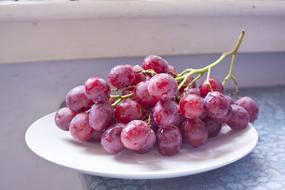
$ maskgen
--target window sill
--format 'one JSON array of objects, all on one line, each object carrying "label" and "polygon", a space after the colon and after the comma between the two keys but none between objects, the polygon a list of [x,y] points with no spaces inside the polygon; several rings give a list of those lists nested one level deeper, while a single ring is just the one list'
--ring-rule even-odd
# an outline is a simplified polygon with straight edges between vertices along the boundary
[{"label": "window sill", "polygon": [[231,48],[239,32],[243,28],[247,30],[246,38],[241,48],[241,52],[274,52],[285,51],[285,2],[276,0],[266,1],[255,0],[241,1],[201,1],[147,0],[119,1],[111,0],[109,1],[77,1],[71,2],[67,1],[31,3],[0,3],[0,63],[52,60],[63,60],[108,57],[140,56],[152,53],[164,55],[177,55],[198,54],[219,53]]}]

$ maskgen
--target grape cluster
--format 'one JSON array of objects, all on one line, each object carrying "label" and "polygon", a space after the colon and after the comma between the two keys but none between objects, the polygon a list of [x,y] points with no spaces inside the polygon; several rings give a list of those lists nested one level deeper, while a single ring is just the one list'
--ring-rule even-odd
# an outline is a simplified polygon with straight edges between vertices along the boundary
[{"label": "grape cluster", "polygon": [[[103,148],[108,152],[112,154],[116,154],[124,149],[128,149],[138,153],[145,153],[156,147],[160,154],[168,156],[177,154],[181,148],[183,143],[188,144],[196,148],[206,143],[208,139],[218,135],[222,127],[226,124],[233,130],[241,130],[247,127],[249,122],[254,122],[257,118],[259,110],[255,101],[248,97],[242,97],[235,101],[231,97],[224,94],[224,85],[217,78],[208,77],[198,85],[196,80],[186,72],[178,74],[175,68],[164,59],[158,56],[151,55],[145,58],[141,66],[119,65],[111,69],[108,78],[108,82],[103,79],[96,77],[89,78],[83,85],[75,87],[68,92],[66,96],[66,103],[67,107],[62,108],[56,113],[55,118],[56,125],[61,129],[66,131],[70,131],[72,137],[81,142],[89,141],[92,142],[100,142]],[[112,96],[111,91],[116,93]]]}]

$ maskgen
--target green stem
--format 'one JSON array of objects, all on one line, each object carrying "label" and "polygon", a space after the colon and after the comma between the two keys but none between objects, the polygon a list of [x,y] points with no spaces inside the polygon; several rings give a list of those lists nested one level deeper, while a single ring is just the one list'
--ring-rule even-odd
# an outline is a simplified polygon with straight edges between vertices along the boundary
[{"label": "green stem", "polygon": [[116,100],[112,105],[113,108],[121,102],[123,100],[120,98]]},{"label": "green stem", "polygon": [[212,67],[209,67],[207,74],[206,82],[209,86],[211,91],[213,91],[212,84],[211,86],[210,79]]},{"label": "green stem", "polygon": [[189,72],[193,69],[191,68],[187,68],[189,69],[185,69],[184,71],[177,75],[177,77],[180,77]]},{"label": "green stem", "polygon": [[123,95],[110,95],[111,98],[120,99],[126,99],[133,96],[133,93],[129,93],[131,94]]},{"label": "green stem", "polygon": [[[180,88],[179,89],[186,83],[188,77],[192,76],[190,75],[198,74],[198,76],[194,79],[192,79],[196,81],[199,79],[203,76],[205,72],[209,72],[208,73],[207,79],[209,79],[211,73],[211,69],[218,65],[220,63],[227,57],[231,55],[232,55],[232,59],[229,72],[226,78],[226,81],[230,79],[231,78],[236,56],[238,50],[244,37],[245,32],[246,31],[242,30],[236,43],[234,47],[231,51],[224,52],[217,60],[210,64],[206,66],[199,69],[191,69],[193,68],[186,69],[179,74],[178,75],[176,78],[177,81],[182,81],[179,85]],[[188,90],[191,86],[192,81],[187,87],[185,90]]]},{"label": "green stem", "polygon": [[235,95],[237,95],[238,99],[240,97],[240,93],[239,86],[238,82],[235,76],[233,75],[232,74],[231,78],[235,86]]},{"label": "green stem", "polygon": [[144,74],[148,74],[152,76],[156,75],[157,73],[152,69],[147,69],[149,70],[145,70],[139,71]]},{"label": "green stem", "polygon": [[244,37],[245,32],[243,29],[239,37],[239,39],[235,46],[236,47],[232,52],[231,62],[228,74],[227,74],[222,83],[224,87],[225,85],[226,87],[227,82],[231,79],[233,82],[235,86],[236,90],[236,93],[239,97],[239,88],[237,80],[233,75],[233,71],[235,64],[235,63],[237,52],[239,48]]},{"label": "green stem", "polygon": [[184,76],[183,75],[183,80],[182,81],[179,85],[178,87],[178,91],[184,86],[188,79],[192,74],[192,72],[189,73]]},{"label": "green stem", "polygon": [[152,120],[151,115],[149,112],[148,116],[147,123],[150,128],[151,128],[151,118]]},{"label": "green stem", "polygon": [[186,93],[189,89],[189,87],[190,89],[192,85],[198,80],[202,77],[202,74],[200,74],[194,78],[187,86],[185,89]]},{"label": "green stem", "polygon": [[129,94],[121,96],[123,95],[112,95],[109,97],[117,99],[112,105],[112,107],[114,107],[120,103],[121,103],[122,100],[127,99],[133,96],[133,93],[131,93]]},{"label": "green stem", "polygon": [[224,86],[225,86],[228,81],[229,79],[230,81],[233,71],[233,70],[235,63],[236,54],[233,54],[231,60],[231,62],[228,74],[227,74],[222,83]]}]

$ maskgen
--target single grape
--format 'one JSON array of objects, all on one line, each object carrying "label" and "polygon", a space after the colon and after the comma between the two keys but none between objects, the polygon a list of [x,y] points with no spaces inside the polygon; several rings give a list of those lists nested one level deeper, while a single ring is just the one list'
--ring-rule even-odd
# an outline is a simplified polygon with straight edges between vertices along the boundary
[{"label": "single grape", "polygon": [[77,116],[76,114],[72,120],[71,120],[69,129],[71,134],[73,138],[79,141],[85,142],[92,138],[93,130],[90,126],[89,123],[88,117],[88,113],[82,112],[84,113],[78,113]]},{"label": "single grape", "polygon": [[245,109],[246,109],[249,115],[250,119],[250,120],[248,121],[253,122],[257,119],[259,111],[257,103],[251,98],[249,97],[243,97],[239,99],[236,101],[236,105],[237,104],[241,106]]},{"label": "single grape", "polygon": [[200,86],[200,93],[202,97],[205,97],[209,92],[213,91],[217,91],[222,93],[224,92],[224,88],[221,82],[218,80],[214,78],[209,78],[209,82],[208,82],[205,80]]},{"label": "single grape", "polygon": [[57,111],[57,113],[55,115],[55,122],[57,126],[61,129],[65,131],[68,131],[69,130],[69,126],[71,121],[75,115],[75,113],[73,111],[66,107],[64,107]]},{"label": "single grape", "polygon": [[146,80],[146,76],[142,73],[138,71],[140,71],[144,70],[141,66],[137,65],[136,65],[132,67],[132,71],[133,70],[135,74],[135,78],[133,82],[133,85],[135,85],[141,82]]},{"label": "single grape", "polygon": [[228,101],[230,103],[228,104],[233,104],[234,102],[234,100],[232,99],[233,98],[227,95],[224,95]]},{"label": "single grape", "polygon": [[183,97],[180,101],[179,106],[180,113],[185,117],[190,119],[199,117],[204,114],[205,110],[204,107],[204,99],[201,97],[197,95],[193,94],[187,94],[187,95]]},{"label": "single grape", "polygon": [[87,98],[91,100],[95,103],[102,103],[107,101],[110,95],[111,90],[110,87],[105,80],[100,78],[94,77],[90,78],[85,82],[85,91]]},{"label": "single grape", "polygon": [[249,118],[249,116],[248,112],[244,108],[239,105],[236,104],[232,104],[231,107],[232,113],[230,119],[226,122],[229,127],[234,130],[238,130],[245,129],[248,125],[250,116]]},{"label": "single grape", "polygon": [[130,122],[123,128],[123,129],[121,133],[121,140],[124,146],[125,147],[131,150],[142,150],[145,145],[148,139],[148,136],[152,133],[152,129],[149,127],[147,123],[141,120],[134,120]]},{"label": "single grape", "polygon": [[218,135],[222,127],[222,122],[220,120],[216,120],[209,117],[207,117],[203,120],[208,131],[208,137],[210,138],[214,137]]},{"label": "single grape", "polygon": [[160,100],[165,100],[170,99],[175,97],[177,91],[178,85],[175,79],[168,74],[167,74],[161,73],[163,74],[158,74],[152,77],[149,82],[148,88],[149,94],[155,97]]},{"label": "single grape", "polygon": [[213,92],[209,92],[205,98],[204,101],[204,105],[206,109],[208,112],[209,116],[215,119],[223,119],[227,115],[230,105],[230,104],[225,96],[221,93],[217,91]]},{"label": "single grape", "polygon": [[121,141],[121,132],[125,125],[121,123],[116,123],[106,130],[102,135],[101,140],[101,144],[102,146],[108,153],[115,154],[121,151],[124,147]]},{"label": "single grape", "polygon": [[136,152],[141,154],[149,152],[154,146],[156,142],[156,136],[154,131],[152,129],[151,132],[148,136],[146,141],[143,147],[139,150]]},{"label": "single grape", "polygon": [[68,108],[75,112],[80,112],[88,110],[91,106],[93,104],[91,100],[89,100],[85,94],[85,87],[82,85],[74,88],[69,91],[66,96],[66,100],[65,101]]},{"label": "single grape", "polygon": [[134,89],[134,92],[133,90],[135,100],[139,103],[142,107],[147,108],[153,107],[157,102],[157,99],[153,96],[149,94],[148,89],[149,81],[145,81],[138,83]]},{"label": "single grape", "polygon": [[187,94],[196,94],[194,95],[200,96],[200,90],[197,88],[190,88],[187,92]]},{"label": "single grape", "polygon": [[229,107],[228,111],[226,115],[226,116],[221,119],[220,120],[225,123],[227,123],[227,120],[228,122],[232,115],[232,106],[231,108],[232,103]]},{"label": "single grape", "polygon": [[125,99],[127,100],[124,100],[119,104],[115,107],[115,116],[118,122],[124,123],[126,124],[131,121],[141,119],[142,115],[142,112],[141,107],[136,101],[129,99]]},{"label": "single grape", "polygon": [[168,72],[166,73],[173,75],[171,76],[176,76],[178,74],[175,67],[172,65],[168,65]]},{"label": "single grape", "polygon": [[132,68],[132,66],[128,65],[119,65],[114,67],[113,67],[110,72],[108,78],[109,76],[109,82],[115,87],[119,89],[126,87],[132,84],[134,84],[133,83],[135,79],[135,73]]},{"label": "single grape", "polygon": [[108,103],[103,103],[99,104],[94,104],[91,109],[89,113],[89,121],[90,125],[94,130],[102,132],[113,122],[113,110],[110,104]]},{"label": "single grape", "polygon": [[151,56],[147,56],[144,60],[142,65],[145,70],[151,69],[155,71],[157,73],[167,73],[168,71],[168,62],[166,60],[159,56],[153,55],[149,55]]},{"label": "single grape", "polygon": [[153,109],[153,118],[156,124],[160,127],[165,127],[171,125],[175,125],[175,126],[179,125],[181,121],[181,117],[179,113],[178,112],[179,108],[177,103],[171,100],[166,100],[168,101],[159,101],[155,106]]},{"label": "single grape", "polygon": [[208,131],[203,121],[197,118],[195,119],[188,119],[183,122],[181,127],[183,138],[183,140],[187,143],[191,144],[193,147],[197,147],[203,144],[207,141],[208,137]]},{"label": "single grape", "polygon": [[156,134],[158,143],[158,150],[162,155],[169,156],[174,155],[179,152],[180,149],[182,145],[182,137],[179,128],[178,128],[174,126],[170,126],[163,128],[159,128]]}]

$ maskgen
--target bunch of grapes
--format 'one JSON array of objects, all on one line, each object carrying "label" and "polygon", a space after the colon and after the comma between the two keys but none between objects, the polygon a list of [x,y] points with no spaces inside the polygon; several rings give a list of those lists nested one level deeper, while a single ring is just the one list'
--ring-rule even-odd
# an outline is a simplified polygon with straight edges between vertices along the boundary
[{"label": "bunch of grapes", "polygon": [[[92,77],[87,80],[84,85],[78,86],[70,90],[66,96],[66,107],[62,108],[56,113],[55,118],[56,125],[62,130],[69,131],[72,137],[78,141],[83,142],[89,141],[94,143],[99,142],[106,151],[112,154],[116,154],[124,149],[128,149],[140,153],[145,153],[156,147],[161,155],[174,155],[179,152],[183,143],[189,144],[194,147],[198,147],[206,143],[208,139],[218,135],[222,127],[226,124],[233,130],[241,130],[247,127],[249,122],[254,122],[257,118],[258,112],[258,107],[255,101],[248,97],[242,97],[234,101],[231,97],[224,94],[224,86],[226,81],[230,79],[236,80],[230,71],[223,83],[216,79],[210,76],[211,69],[221,61],[215,62],[201,69],[187,69],[178,74],[173,66],[169,64],[166,60],[158,56],[151,55],[145,58],[141,66],[119,65],[111,69],[108,78],[108,82],[101,78],[96,77]],[[201,84],[196,86],[197,82],[205,72],[208,72],[208,76]],[[235,55],[236,51],[221,55]],[[197,75],[194,79],[193,75]]]}]

